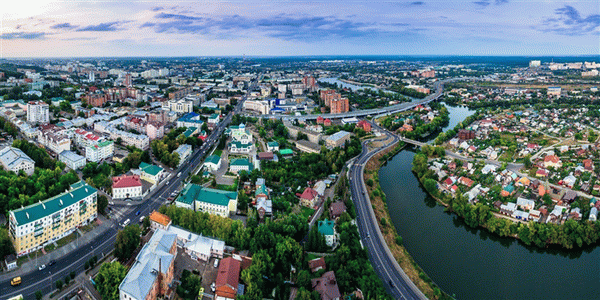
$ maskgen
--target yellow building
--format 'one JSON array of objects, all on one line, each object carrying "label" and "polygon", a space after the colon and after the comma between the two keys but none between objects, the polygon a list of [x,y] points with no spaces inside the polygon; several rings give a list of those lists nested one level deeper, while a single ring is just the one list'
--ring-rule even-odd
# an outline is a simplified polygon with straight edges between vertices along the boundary
[{"label": "yellow building", "polygon": [[87,225],[97,217],[97,190],[83,181],[81,181],[72,185],[69,191],[32,205],[9,212],[9,233],[18,256],[24,255],[39,249],[74,232],[78,227]]}]

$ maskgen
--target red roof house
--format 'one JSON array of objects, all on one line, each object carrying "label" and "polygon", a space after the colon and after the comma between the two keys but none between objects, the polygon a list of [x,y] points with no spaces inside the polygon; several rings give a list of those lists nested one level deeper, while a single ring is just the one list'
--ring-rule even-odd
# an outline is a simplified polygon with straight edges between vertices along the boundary
[{"label": "red roof house", "polygon": [[302,205],[309,207],[313,207],[318,197],[318,192],[313,189],[309,187],[307,187],[301,195],[300,197],[300,201]]},{"label": "red roof house", "polygon": [[220,264],[216,280],[216,287],[215,294],[217,297],[222,297],[228,299],[235,299],[237,294],[239,278],[241,266],[241,262],[231,257],[227,257],[222,260]]}]

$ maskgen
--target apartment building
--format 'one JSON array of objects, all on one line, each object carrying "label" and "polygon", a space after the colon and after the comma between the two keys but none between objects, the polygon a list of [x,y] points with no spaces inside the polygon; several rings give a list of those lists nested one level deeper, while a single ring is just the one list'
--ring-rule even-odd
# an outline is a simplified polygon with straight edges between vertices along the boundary
[{"label": "apartment building", "polygon": [[42,101],[30,101],[27,105],[27,122],[32,123],[40,123],[44,124],[49,122],[49,105]]},{"label": "apartment building", "polygon": [[330,111],[332,114],[336,114],[348,112],[350,107],[349,106],[349,102],[348,98],[341,98],[339,99],[332,99],[330,103]]},{"label": "apartment building", "polygon": [[71,146],[71,139],[60,131],[56,131],[57,127],[53,127],[45,130],[40,130],[38,134],[38,142],[48,149],[52,151],[57,154],[58,154],[64,151],[70,150]]},{"label": "apartment building", "polygon": [[179,162],[178,166],[182,165],[185,160],[192,154],[192,146],[187,144],[182,144],[173,152],[176,153],[179,155]]},{"label": "apartment building", "polygon": [[89,161],[94,162],[98,162],[105,159],[112,157],[114,153],[114,141],[104,141],[92,144],[85,148],[85,158]]},{"label": "apartment building", "polygon": [[24,255],[37,250],[74,232],[78,227],[87,225],[97,217],[97,190],[83,181],[72,184],[69,190],[61,194],[46,200],[15,210],[9,211],[9,234],[18,256]]}]

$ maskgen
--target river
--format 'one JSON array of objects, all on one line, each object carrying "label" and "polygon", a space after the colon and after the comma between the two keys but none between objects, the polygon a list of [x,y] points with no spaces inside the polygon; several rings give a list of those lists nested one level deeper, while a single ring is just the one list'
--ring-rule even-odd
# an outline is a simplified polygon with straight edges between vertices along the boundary
[{"label": "river", "polygon": [[[501,238],[480,229],[472,229],[454,214],[446,213],[443,206],[439,205],[426,194],[411,170],[411,164],[415,153],[411,148],[400,152],[389,161],[379,171],[380,184],[387,197],[387,202],[393,224],[403,239],[404,245],[418,264],[441,289],[459,299],[600,299],[600,248],[594,247],[579,250],[541,249],[526,246],[511,238]],[[450,114],[450,122],[443,130],[449,130],[473,112],[463,107],[448,107]]]}]

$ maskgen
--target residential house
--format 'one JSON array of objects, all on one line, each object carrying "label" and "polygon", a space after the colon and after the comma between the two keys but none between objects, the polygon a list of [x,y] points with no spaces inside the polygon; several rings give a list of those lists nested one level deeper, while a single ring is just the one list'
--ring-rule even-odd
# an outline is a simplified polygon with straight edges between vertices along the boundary
[{"label": "residential house", "polygon": [[307,207],[311,208],[315,205],[317,200],[319,196],[318,192],[311,188],[312,187],[307,187],[303,192],[300,197],[300,204]]},{"label": "residential house", "polygon": [[319,257],[321,258],[316,258],[309,261],[308,264],[309,268],[311,271],[313,273],[317,271],[322,269],[326,269],[326,265],[324,257]]},{"label": "residential house", "polygon": [[532,200],[527,199],[520,197],[518,197],[516,202],[517,206],[524,210],[531,210],[534,208],[535,204],[536,203]]},{"label": "residential house", "polygon": [[271,152],[275,152],[279,151],[279,143],[275,141],[272,141],[267,143],[267,151]]},{"label": "residential house", "polygon": [[558,168],[562,167],[562,163],[559,157],[555,155],[548,155],[544,158],[544,162],[543,164],[544,168],[548,168],[552,167],[554,168]]},{"label": "residential house", "polygon": [[62,152],[59,155],[59,159],[60,161],[65,163],[67,167],[68,167],[72,170],[76,170],[80,168],[83,168],[86,164],[86,158],[77,154],[74,152],[67,150]]},{"label": "residential house", "polygon": [[335,221],[326,219],[322,221],[318,221],[318,230],[325,238],[325,239],[327,246],[332,247],[336,242],[336,241]]},{"label": "residential house", "polygon": [[312,289],[318,292],[321,297],[321,300],[340,300],[341,296],[337,283],[334,271],[329,271],[325,273],[319,278],[316,278],[311,280]]},{"label": "residential house", "polygon": [[220,300],[232,300],[236,299],[238,291],[239,278],[241,266],[241,262],[231,257],[227,257],[221,261],[217,275],[216,282],[215,299]]},{"label": "residential house", "polygon": [[155,210],[152,212],[149,217],[150,223],[150,228],[155,231],[159,229],[166,230],[168,230],[172,222],[172,221],[168,216],[161,213]]},{"label": "residential house", "polygon": [[332,219],[336,219],[340,216],[345,212],[346,212],[346,207],[343,201],[336,201],[332,203],[331,204],[329,209],[330,215],[330,216]]}]

